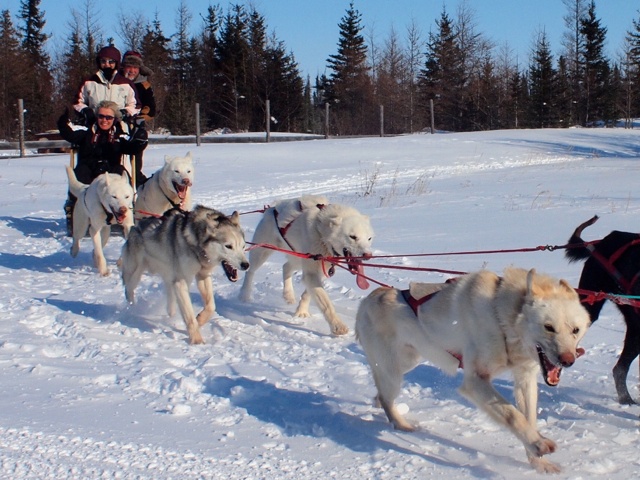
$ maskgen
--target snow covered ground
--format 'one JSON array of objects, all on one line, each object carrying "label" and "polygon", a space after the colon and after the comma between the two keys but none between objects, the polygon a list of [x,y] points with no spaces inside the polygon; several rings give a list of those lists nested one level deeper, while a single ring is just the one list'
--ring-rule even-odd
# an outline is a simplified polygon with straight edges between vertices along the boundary
[{"label": "snow covered ground", "polygon": [[[375,391],[363,353],[352,334],[334,339],[315,305],[310,319],[292,318],[294,308],[281,300],[281,253],[257,271],[254,301],[245,305],[236,300],[240,285],[229,283],[218,269],[213,277],[219,316],[203,329],[206,346],[189,346],[181,317],[168,318],[158,278],[144,277],[134,306],[127,306],[115,263],[124,240],[113,237],[105,249],[112,275],[101,278],[91,265],[91,242],[86,239],[76,260],[69,256],[70,239],[64,236],[62,208],[66,192],[65,155],[0,160],[0,478],[280,479],[527,478],[539,477],[528,465],[522,445],[456,393],[461,377],[448,377],[426,363],[408,375],[399,402],[406,405],[408,417],[422,427],[417,433],[394,432],[381,410],[371,406]],[[567,130],[511,131],[256,144],[150,145],[145,155],[145,172],[151,173],[161,166],[165,155],[182,155],[191,150],[196,162],[194,201],[224,211],[252,212],[279,199],[312,193],[327,195],[334,202],[350,204],[370,216],[375,231],[374,254],[393,255],[386,264],[465,271],[485,268],[498,271],[509,265],[534,268],[577,284],[582,265],[566,263],[562,251],[414,257],[409,254],[529,248],[541,245],[563,245],[576,225],[598,213],[602,219],[583,233],[586,239],[600,238],[613,229],[638,231],[640,130],[573,129]],[[611,304],[584,338],[587,354],[565,373],[557,389],[540,384],[539,425],[543,434],[557,441],[559,448],[550,458],[565,467],[557,478],[636,478],[640,476],[638,407],[617,404],[611,372],[622,345],[624,322]],[[357,289],[354,276],[340,269],[325,285],[340,314],[351,329],[360,298],[370,292]],[[410,280],[443,281],[447,275],[372,267],[365,273],[385,284],[406,287]],[[261,215],[247,212],[241,219],[249,240]],[[629,381],[632,396],[638,398],[638,364],[633,363]],[[511,378],[497,380],[499,390],[511,398]],[[194,286],[191,294],[196,307],[201,304]]]}]

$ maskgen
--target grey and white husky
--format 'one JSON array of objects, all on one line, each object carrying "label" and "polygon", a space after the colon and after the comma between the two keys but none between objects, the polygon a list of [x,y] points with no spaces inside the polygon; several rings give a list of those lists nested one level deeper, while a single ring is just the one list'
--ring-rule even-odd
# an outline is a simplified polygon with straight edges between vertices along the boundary
[{"label": "grey and white husky", "polygon": [[[145,271],[162,277],[166,291],[169,316],[174,314],[176,300],[186,325],[190,344],[204,343],[198,328],[208,322],[215,310],[211,272],[219,263],[230,281],[235,282],[238,278],[238,270],[248,270],[249,263],[245,255],[245,238],[239,222],[238,211],[228,216],[216,210],[199,205],[189,213],[175,208],[167,211],[162,218],[147,218],[142,220],[132,229],[123,247],[120,263],[126,298],[130,303],[134,303],[134,291]],[[189,294],[189,287],[195,277],[204,307],[196,317]]]}]

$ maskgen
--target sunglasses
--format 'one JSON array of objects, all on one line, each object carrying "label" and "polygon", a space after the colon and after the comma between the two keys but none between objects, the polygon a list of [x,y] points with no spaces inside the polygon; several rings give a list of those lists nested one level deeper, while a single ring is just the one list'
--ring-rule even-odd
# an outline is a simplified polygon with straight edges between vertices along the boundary
[{"label": "sunglasses", "polygon": [[97,117],[98,119],[110,121],[114,120],[115,117],[113,116],[101,114],[98,114]]},{"label": "sunglasses", "polygon": [[100,60],[100,64],[116,65],[116,61],[111,59],[109,59],[101,58]]}]

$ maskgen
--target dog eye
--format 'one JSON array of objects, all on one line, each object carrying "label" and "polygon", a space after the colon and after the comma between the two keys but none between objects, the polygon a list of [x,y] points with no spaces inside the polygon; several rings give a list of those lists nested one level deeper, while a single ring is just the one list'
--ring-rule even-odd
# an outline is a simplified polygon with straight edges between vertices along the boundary
[{"label": "dog eye", "polygon": [[551,333],[555,333],[555,330],[553,326],[549,324],[545,324],[544,327],[546,331]]},{"label": "dog eye", "polygon": [[573,329],[573,334],[576,335],[580,332],[580,329],[577,327]]},{"label": "dog eye", "polygon": [[225,245],[225,249],[226,248],[230,250],[234,249],[232,248],[234,247],[230,244],[226,244],[228,245]]},{"label": "dog eye", "polygon": [[350,235],[349,238],[355,241],[357,241],[358,237],[355,235]]}]

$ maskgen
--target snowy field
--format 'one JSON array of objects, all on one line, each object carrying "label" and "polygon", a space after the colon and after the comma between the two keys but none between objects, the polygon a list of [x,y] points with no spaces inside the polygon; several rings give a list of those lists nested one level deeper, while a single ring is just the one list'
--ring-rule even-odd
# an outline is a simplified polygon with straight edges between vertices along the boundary
[{"label": "snowy field", "polygon": [[[101,278],[92,266],[90,240],[84,240],[78,258],[69,257],[70,240],[64,234],[62,207],[66,194],[65,155],[0,160],[0,479],[392,479],[405,478],[508,479],[541,477],[528,465],[522,444],[457,394],[461,375],[448,377],[426,363],[408,375],[399,402],[408,410],[407,417],[421,426],[417,433],[394,432],[382,411],[371,406],[375,391],[364,355],[352,333],[335,339],[315,305],[310,319],[291,318],[295,308],[281,298],[281,254],[275,254],[257,273],[253,302],[244,305],[237,300],[240,284],[229,283],[219,268],[213,276],[219,316],[202,329],[206,345],[189,346],[181,317],[167,318],[162,287],[157,278],[146,276],[138,288],[136,305],[127,305],[115,263],[124,240],[113,237],[105,249],[112,274]],[[584,232],[584,239],[599,239],[613,229],[639,231],[640,130],[568,130],[511,131],[255,144],[151,145],[144,156],[147,175],[160,168],[165,155],[194,154],[196,170],[193,201],[230,213],[237,209],[249,241],[261,214],[249,213],[279,199],[308,194],[324,194],[336,203],[346,203],[369,215],[375,231],[374,254],[392,256],[379,263],[461,271],[488,269],[500,272],[506,266],[534,267],[577,285],[582,265],[567,263],[562,250],[472,255],[415,256],[411,254],[515,249],[565,244],[575,226],[597,213],[602,219]],[[625,323],[610,304],[582,342],[588,353],[565,371],[557,389],[540,384],[539,424],[542,434],[558,442],[558,451],[549,457],[565,469],[555,479],[640,478],[638,447],[640,406],[619,406],[610,372],[621,349]],[[359,300],[370,291],[359,290],[352,275],[340,269],[325,285],[341,317],[352,330]],[[405,288],[411,280],[440,282],[448,275],[388,268],[368,268],[365,273],[380,282]],[[638,399],[638,364],[633,363],[629,378],[630,392]],[[497,380],[498,390],[511,399],[511,378]],[[196,309],[201,303],[194,285],[191,291]],[[300,277],[294,285],[301,294]]]}]

